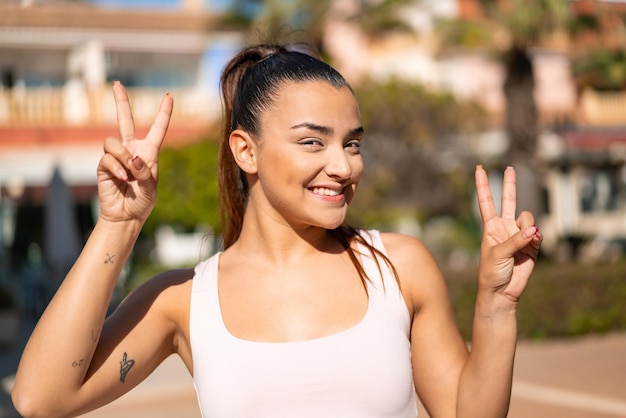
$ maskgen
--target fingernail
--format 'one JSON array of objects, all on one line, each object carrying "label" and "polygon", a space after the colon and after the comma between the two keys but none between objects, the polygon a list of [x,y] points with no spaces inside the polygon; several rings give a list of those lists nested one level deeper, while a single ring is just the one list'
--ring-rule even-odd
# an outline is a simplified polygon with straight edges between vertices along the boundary
[{"label": "fingernail", "polygon": [[536,225],[532,225],[524,230],[522,235],[523,235],[524,238],[530,238],[535,235],[538,231],[538,227]]},{"label": "fingernail", "polygon": [[120,168],[117,172],[117,175],[119,179],[123,181],[127,181],[128,179],[127,175],[125,170],[121,169]]},{"label": "fingernail", "polygon": [[140,156],[134,156],[132,160],[133,165],[135,168],[135,169],[139,170],[143,169],[144,165],[143,161],[138,157]]}]

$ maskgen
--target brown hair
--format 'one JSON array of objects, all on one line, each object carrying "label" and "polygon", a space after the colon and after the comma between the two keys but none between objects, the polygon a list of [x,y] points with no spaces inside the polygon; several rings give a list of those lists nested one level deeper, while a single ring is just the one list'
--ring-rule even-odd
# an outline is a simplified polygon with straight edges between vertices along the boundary
[{"label": "brown hair", "polygon": [[[245,48],[227,63],[221,75],[221,87],[223,110],[223,127],[218,160],[219,197],[224,249],[230,247],[238,238],[241,232],[244,214],[249,192],[245,174],[236,163],[229,146],[229,136],[234,129],[242,129],[254,136],[260,135],[260,116],[263,111],[271,107],[276,99],[276,91],[287,82],[325,81],[336,87],[350,87],[344,77],[331,66],[319,59],[308,54],[276,44],[260,44]],[[337,228],[331,232],[347,251],[364,284],[367,278],[351,244],[355,240],[366,246],[375,255],[382,257],[398,277],[389,260],[382,253],[371,246],[354,228],[345,225]]]}]

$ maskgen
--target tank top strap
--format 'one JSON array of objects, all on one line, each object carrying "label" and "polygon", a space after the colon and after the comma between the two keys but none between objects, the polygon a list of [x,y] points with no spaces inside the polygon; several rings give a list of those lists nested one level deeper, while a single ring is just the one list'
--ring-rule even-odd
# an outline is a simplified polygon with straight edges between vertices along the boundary
[{"label": "tank top strap", "polygon": [[194,270],[195,276],[192,285],[192,293],[212,291],[217,289],[217,274],[220,252],[219,252],[207,259],[197,264]]},{"label": "tank top strap", "polygon": [[201,262],[194,269],[195,274],[192,283],[192,287],[190,307],[190,332],[192,343],[194,338],[204,338],[207,332],[194,332],[195,329],[210,330],[213,332],[217,332],[221,331],[223,327],[220,320],[221,316],[221,312],[219,303],[218,282],[218,274],[219,258],[222,252],[218,252],[208,259]]},{"label": "tank top strap", "polygon": [[[369,279],[368,284],[368,288],[383,296],[387,296],[395,294],[400,294],[400,290],[392,269],[388,262],[381,255],[387,256],[379,230],[360,230],[359,232],[362,237],[380,253],[376,253],[362,244],[358,244],[358,249],[361,254],[362,265],[366,274]],[[370,293],[370,297],[374,296]]]}]

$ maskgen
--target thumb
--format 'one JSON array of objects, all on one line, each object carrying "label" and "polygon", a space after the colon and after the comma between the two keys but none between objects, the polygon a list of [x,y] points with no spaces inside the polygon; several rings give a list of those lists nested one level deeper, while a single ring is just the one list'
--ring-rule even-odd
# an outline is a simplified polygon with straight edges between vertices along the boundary
[{"label": "thumb", "polygon": [[151,171],[145,162],[138,155],[132,158],[130,164],[130,168],[133,176],[138,182],[143,183],[152,180],[152,175]]},{"label": "thumb", "polygon": [[535,235],[538,231],[538,227],[534,225],[521,230],[512,236],[501,244],[501,250],[504,254],[501,255],[508,257],[512,256],[518,252],[526,247],[533,239]]}]

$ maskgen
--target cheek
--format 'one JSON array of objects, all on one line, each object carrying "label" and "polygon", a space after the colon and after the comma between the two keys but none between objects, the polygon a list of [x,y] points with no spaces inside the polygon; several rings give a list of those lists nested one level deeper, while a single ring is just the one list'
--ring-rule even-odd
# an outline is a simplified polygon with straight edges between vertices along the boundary
[{"label": "cheek", "polygon": [[351,180],[352,184],[350,186],[350,191],[346,193],[346,200],[349,205],[354,198],[359,183],[363,174],[364,168],[364,164],[362,158],[358,157],[352,164],[352,173]]},{"label": "cheek", "polygon": [[364,170],[364,163],[362,158],[359,154],[359,156],[354,158],[354,160],[351,165],[352,165],[352,173],[351,180],[356,183],[360,180],[363,174]]},{"label": "cheek", "polygon": [[311,159],[301,158],[292,154],[281,152],[275,152],[270,155],[265,154],[260,166],[258,174],[260,179],[265,183],[270,184],[274,187],[281,187],[308,184],[308,182],[312,181],[316,174],[315,165]]}]

